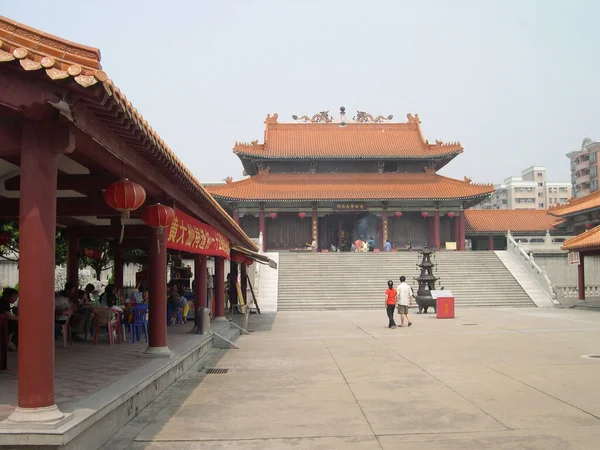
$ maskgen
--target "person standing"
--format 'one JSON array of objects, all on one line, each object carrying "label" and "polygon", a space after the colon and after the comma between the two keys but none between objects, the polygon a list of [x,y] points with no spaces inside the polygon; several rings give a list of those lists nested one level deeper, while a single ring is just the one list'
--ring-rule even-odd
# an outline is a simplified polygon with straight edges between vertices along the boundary
[{"label": "person standing", "polygon": [[373,237],[370,237],[370,238],[368,242],[368,250],[369,252],[373,252],[374,250],[375,242]]},{"label": "person standing", "polygon": [[385,252],[391,252],[391,247],[392,247],[390,242],[388,241],[390,240],[386,240],[386,242],[384,248]]},{"label": "person standing", "polygon": [[406,276],[400,276],[400,284],[398,288],[398,312],[400,315],[401,328],[404,324],[404,320],[405,316],[409,327],[412,325],[408,313],[408,307],[410,302],[414,295],[412,289],[406,282]]},{"label": "person standing", "polygon": [[396,306],[397,300],[397,293],[396,289],[394,289],[392,280],[388,280],[388,288],[386,291],[386,301],[385,303],[387,314],[389,321],[388,328],[397,328],[394,320],[394,311]]}]

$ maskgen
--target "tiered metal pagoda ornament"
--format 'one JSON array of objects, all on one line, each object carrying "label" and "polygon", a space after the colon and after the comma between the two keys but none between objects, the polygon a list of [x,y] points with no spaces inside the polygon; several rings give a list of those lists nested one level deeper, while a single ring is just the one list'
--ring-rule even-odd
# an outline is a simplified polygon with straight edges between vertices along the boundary
[{"label": "tiered metal pagoda ornament", "polygon": [[419,286],[417,294],[415,299],[418,306],[418,315],[423,312],[427,313],[428,308],[433,307],[436,311],[436,303],[431,294],[431,291],[435,289],[435,284],[438,278],[433,275],[433,269],[436,265],[431,261],[431,257],[434,251],[426,247],[419,253],[420,257],[422,254],[422,262],[416,265],[421,268],[421,272],[419,276],[414,279],[418,281]]}]

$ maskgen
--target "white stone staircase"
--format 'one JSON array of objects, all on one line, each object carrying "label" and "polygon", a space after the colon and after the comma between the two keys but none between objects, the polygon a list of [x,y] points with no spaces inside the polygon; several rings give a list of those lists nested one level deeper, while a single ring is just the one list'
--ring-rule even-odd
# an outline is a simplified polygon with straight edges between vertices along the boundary
[{"label": "white stone staircase", "polygon": [[[421,272],[416,265],[420,260],[418,252],[362,253],[307,253],[283,252],[279,254],[278,310],[372,309],[382,308],[387,281],[391,279],[397,286],[399,276],[404,274],[416,293],[417,285],[413,278]],[[441,252],[436,253],[434,261],[438,265],[435,274],[441,281],[440,285],[453,293],[457,306],[499,306],[532,307],[536,305],[494,252]]]}]

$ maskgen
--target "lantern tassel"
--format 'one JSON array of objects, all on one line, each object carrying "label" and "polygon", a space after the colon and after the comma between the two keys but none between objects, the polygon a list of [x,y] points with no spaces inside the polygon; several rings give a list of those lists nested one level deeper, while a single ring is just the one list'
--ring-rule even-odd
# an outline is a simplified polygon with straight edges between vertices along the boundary
[{"label": "lantern tassel", "polygon": [[119,243],[122,244],[124,238],[124,234],[125,220],[130,218],[130,214],[129,211],[123,211],[121,217],[121,230],[120,239]]}]

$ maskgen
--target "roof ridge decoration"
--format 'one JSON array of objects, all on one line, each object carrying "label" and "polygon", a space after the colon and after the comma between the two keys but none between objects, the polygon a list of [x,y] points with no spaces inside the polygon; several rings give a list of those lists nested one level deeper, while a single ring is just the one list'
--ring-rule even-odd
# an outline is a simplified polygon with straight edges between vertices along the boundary
[{"label": "roof ridge decoration", "polygon": [[271,117],[271,114],[267,114],[267,116],[265,120],[265,124],[273,124],[277,123],[278,117],[278,113],[274,113]]},{"label": "roof ridge decoration", "polygon": [[292,115],[293,120],[298,121],[316,123],[323,122],[328,123],[332,122],[333,118],[329,116],[329,111],[322,111],[315,114],[310,119],[308,116],[304,115],[300,117],[296,115]]},{"label": "roof ridge decoration", "polygon": [[394,116],[390,114],[386,117],[379,115],[375,118],[370,114],[362,111],[357,111],[357,115],[353,119],[355,122],[364,123],[372,122],[376,123],[380,123],[384,121],[388,121],[392,120]]},{"label": "roof ridge decoration", "polygon": [[425,167],[424,165],[424,170],[425,174],[430,175],[436,175],[436,171],[434,167],[431,167],[426,165]]}]

